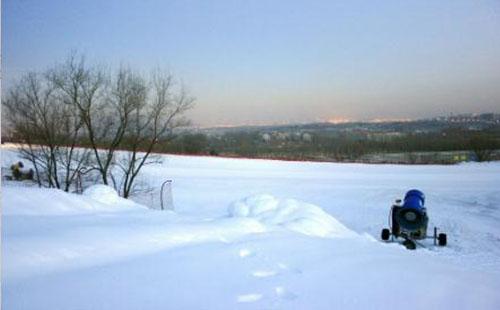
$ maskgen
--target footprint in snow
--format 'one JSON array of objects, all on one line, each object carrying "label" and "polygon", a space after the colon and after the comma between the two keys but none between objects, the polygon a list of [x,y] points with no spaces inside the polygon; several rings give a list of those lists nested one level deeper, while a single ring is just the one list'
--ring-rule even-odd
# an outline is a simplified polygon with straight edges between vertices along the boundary
[{"label": "footprint in snow", "polygon": [[253,271],[252,274],[254,277],[261,278],[265,278],[274,276],[278,274],[278,272],[273,270],[255,270],[257,271]]},{"label": "footprint in snow", "polygon": [[298,296],[292,292],[288,291],[287,289],[282,286],[279,286],[275,287],[275,293],[278,298],[288,300],[293,300],[297,298]]},{"label": "footprint in snow", "polygon": [[255,302],[261,299],[262,298],[262,294],[245,294],[241,295],[238,295],[237,298],[237,302],[242,303],[246,303]]},{"label": "footprint in snow", "polygon": [[[288,290],[282,286],[275,286],[274,289],[274,293],[277,298],[281,300],[288,300],[286,301],[294,300],[298,297],[296,294]],[[255,293],[253,294],[243,294],[237,296],[237,303],[251,303],[256,302],[262,299],[264,295]],[[256,270],[252,272],[252,276],[259,278],[266,278],[275,276],[279,274],[280,272],[276,270],[266,269],[262,269],[260,270]],[[291,268],[285,263],[280,262],[276,265],[280,270],[297,274],[301,274],[303,272],[299,269],[295,268]],[[244,258],[250,257],[256,255],[252,250],[245,248],[241,248],[238,253],[239,257]]]},{"label": "footprint in snow", "polygon": [[279,264],[278,262],[278,267],[282,270],[283,270],[296,274],[302,274],[302,270],[301,270],[297,268],[289,267],[289,266],[285,264],[280,262]]},{"label": "footprint in snow", "polygon": [[249,257],[254,255],[254,254],[251,250],[244,248],[242,249],[240,249],[238,254],[239,254],[240,257],[243,258]]}]

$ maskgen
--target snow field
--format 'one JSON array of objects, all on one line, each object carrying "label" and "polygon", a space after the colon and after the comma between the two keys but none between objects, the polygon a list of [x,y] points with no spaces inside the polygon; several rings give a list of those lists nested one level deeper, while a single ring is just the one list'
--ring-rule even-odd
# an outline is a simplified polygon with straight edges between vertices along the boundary
[{"label": "snow field", "polygon": [[[500,217],[500,163],[466,164],[454,166],[410,166],[307,163],[176,156],[165,156],[164,164],[147,167],[143,176],[154,185],[172,178],[176,212],[151,210],[139,204],[117,197],[111,189],[98,186],[88,189],[84,195],[69,194],[55,190],[21,187],[13,182],[4,183],[2,189],[2,306],[6,309],[365,309],[403,308],[408,309],[498,309],[500,305],[500,228],[498,224]],[[379,242],[380,229],[386,225],[390,203],[412,187],[424,191],[432,225],[438,225],[449,237],[449,247],[408,251],[399,245]],[[4,149],[3,166],[16,156]]]}]

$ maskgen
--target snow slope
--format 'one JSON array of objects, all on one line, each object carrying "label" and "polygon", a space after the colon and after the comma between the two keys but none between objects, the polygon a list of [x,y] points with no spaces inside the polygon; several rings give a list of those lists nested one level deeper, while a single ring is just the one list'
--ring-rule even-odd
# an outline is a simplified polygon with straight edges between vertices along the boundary
[{"label": "snow slope", "polygon": [[[115,196],[109,189],[99,186],[89,189],[84,196],[53,190],[23,187],[13,182],[4,183],[2,189],[2,309],[354,309],[421,308],[496,309],[500,308],[500,229],[497,223],[500,219],[500,164],[466,164],[454,166],[409,166],[307,163],[177,156],[165,156],[165,163],[145,169],[145,176],[155,185],[168,178],[175,180],[173,189],[176,212],[152,210]],[[436,224],[449,234],[449,248],[408,250],[398,245],[378,242],[380,228],[386,225],[388,209],[392,201],[414,186],[425,192],[432,225]],[[3,166],[15,157],[9,150],[3,150]]]}]

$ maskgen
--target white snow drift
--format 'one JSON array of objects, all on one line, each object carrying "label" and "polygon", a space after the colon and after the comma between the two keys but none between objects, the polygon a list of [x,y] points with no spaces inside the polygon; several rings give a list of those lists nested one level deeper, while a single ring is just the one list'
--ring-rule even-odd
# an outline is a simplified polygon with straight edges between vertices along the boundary
[{"label": "white snow drift", "polygon": [[119,200],[120,198],[118,194],[115,189],[109,186],[100,184],[95,185],[91,186],[84,190],[83,195],[84,195],[91,198],[104,204],[116,204]]},{"label": "white snow drift", "polygon": [[292,199],[286,199],[280,200],[268,194],[251,196],[233,203],[229,208],[229,214],[234,217],[243,217],[254,218],[267,225],[276,226],[280,226],[296,232],[311,236],[324,237],[351,237],[356,235],[337,220],[317,206]]},{"label": "white snow drift", "polygon": [[[17,187],[10,187],[8,186],[3,188],[2,211],[3,215],[30,215],[37,216],[60,215],[92,214],[96,212],[114,212],[128,210],[132,208],[140,208],[145,209],[144,206],[137,205],[127,200],[117,196],[113,198],[113,193],[109,193],[114,189],[106,189],[107,193],[101,197],[98,193],[93,193],[93,187],[88,188],[91,194],[82,195],[75,199],[74,195],[70,195],[60,190],[39,188]],[[115,208],[119,202],[120,208]],[[95,186],[101,188],[101,185]]]}]

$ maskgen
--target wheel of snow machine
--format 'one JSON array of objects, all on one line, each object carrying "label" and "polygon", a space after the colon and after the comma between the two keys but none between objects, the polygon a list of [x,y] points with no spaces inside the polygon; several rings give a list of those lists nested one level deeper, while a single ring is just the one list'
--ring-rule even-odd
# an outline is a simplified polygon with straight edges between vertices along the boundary
[{"label": "wheel of snow machine", "polygon": [[440,233],[438,236],[438,245],[441,246],[446,246],[447,244],[447,235],[443,233]]},{"label": "wheel of snow machine", "polygon": [[390,230],[386,228],[385,228],[383,229],[382,230],[381,235],[381,239],[385,241],[389,240],[390,234]]},{"label": "wheel of snow machine", "polygon": [[406,239],[403,243],[403,245],[407,248],[405,249],[411,250],[415,250],[416,248],[416,243],[413,241],[409,239]]}]

